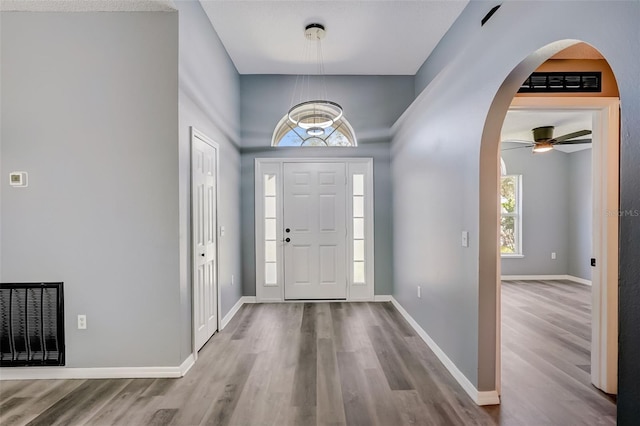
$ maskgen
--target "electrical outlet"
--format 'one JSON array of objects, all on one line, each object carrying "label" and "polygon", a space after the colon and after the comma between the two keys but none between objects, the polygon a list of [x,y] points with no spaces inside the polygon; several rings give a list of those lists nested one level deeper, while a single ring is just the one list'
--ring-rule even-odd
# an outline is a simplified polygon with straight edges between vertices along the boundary
[{"label": "electrical outlet", "polygon": [[86,315],[78,315],[77,320],[78,321],[77,328],[80,329],[85,329],[87,328],[87,324]]},{"label": "electrical outlet", "polygon": [[556,252],[552,252],[551,254],[551,258],[552,260],[556,260]]},{"label": "electrical outlet", "polygon": [[420,298],[421,298],[421,286],[417,286],[417,297]]}]

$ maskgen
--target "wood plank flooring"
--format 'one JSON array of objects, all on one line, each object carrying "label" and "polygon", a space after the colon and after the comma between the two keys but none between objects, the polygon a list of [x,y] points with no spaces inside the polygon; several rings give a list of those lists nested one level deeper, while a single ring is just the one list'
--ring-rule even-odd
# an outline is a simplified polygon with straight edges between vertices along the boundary
[{"label": "wood plank flooring", "polygon": [[[615,404],[588,386],[587,380],[583,323],[588,307],[559,308],[561,303],[575,302],[574,288],[562,291],[542,285],[544,311],[535,311],[536,291],[505,283],[504,290],[504,339],[503,406],[478,408],[390,303],[304,303],[245,305],[228,326],[210,340],[200,352],[198,362],[183,379],[61,380],[0,382],[0,425],[200,425],[394,425],[591,424],[610,424],[615,414]],[[550,340],[547,345],[531,346],[531,340],[542,339]],[[543,359],[545,347],[551,348],[551,359]],[[563,332],[554,337],[545,336],[557,328]],[[541,387],[553,381],[551,393]],[[546,318],[543,324],[534,319],[539,316]],[[567,348],[559,348],[563,342],[568,342]],[[565,319],[558,312],[567,312]]]},{"label": "wood plank flooring", "polygon": [[591,302],[591,287],[565,280],[553,281],[502,281],[502,384],[501,407],[495,417],[502,424],[529,425],[612,425],[616,423],[616,407],[614,398],[596,389],[590,382]]}]

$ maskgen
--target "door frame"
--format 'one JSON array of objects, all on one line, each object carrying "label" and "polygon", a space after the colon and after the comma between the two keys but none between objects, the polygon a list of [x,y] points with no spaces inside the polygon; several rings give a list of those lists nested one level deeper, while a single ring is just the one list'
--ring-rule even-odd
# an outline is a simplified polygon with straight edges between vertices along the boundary
[{"label": "door frame", "polygon": [[221,328],[221,298],[219,280],[219,272],[220,226],[218,222],[219,190],[219,155],[220,151],[219,144],[191,125],[190,130],[190,226],[190,245],[191,267],[191,285],[192,343],[192,353],[195,361],[198,357],[198,351],[195,333],[197,327],[196,320],[195,306],[197,305],[196,294],[194,290],[195,278],[197,271],[196,259],[193,234],[195,229],[194,224],[194,210],[193,206],[194,202],[193,191],[193,143],[196,138],[204,142],[215,150],[216,154],[216,163],[215,190],[216,206],[214,214],[216,225],[216,253],[214,258],[215,266],[215,276],[216,312],[216,332],[219,332]]},{"label": "door frame", "polygon": [[[254,212],[255,234],[254,246],[255,254],[256,302],[286,302],[284,292],[284,271],[283,262],[284,258],[283,229],[282,221],[284,216],[283,193],[284,187],[283,176],[285,163],[341,163],[345,164],[347,174],[346,179],[347,192],[346,190],[347,238],[347,294],[346,301],[374,301],[374,207],[373,158],[354,158],[341,157],[337,158],[255,158],[255,184],[254,191],[255,208]],[[364,174],[365,192],[365,227],[364,231],[365,243],[365,284],[352,283],[353,244],[349,244],[353,239],[352,203],[349,198],[353,195],[352,180],[353,174]],[[276,240],[279,244],[277,252],[277,284],[265,284],[264,222],[264,174],[276,175],[276,207],[277,211],[276,226]]]},{"label": "door frame", "polygon": [[[619,155],[620,143],[619,126],[620,104],[619,98],[613,97],[514,97],[509,109],[520,110],[550,109],[563,110],[580,110],[593,111],[593,136],[598,138],[601,144],[592,146],[592,207],[593,211],[592,238],[592,256],[597,259],[597,266],[591,270],[600,277],[592,287],[592,299],[591,380],[594,385],[607,393],[617,394],[618,340],[618,299],[619,221],[618,216],[609,213],[619,211]],[[501,387],[501,259],[498,254],[497,294],[496,385],[499,394]],[[500,209],[497,205],[497,217],[500,218]]]}]

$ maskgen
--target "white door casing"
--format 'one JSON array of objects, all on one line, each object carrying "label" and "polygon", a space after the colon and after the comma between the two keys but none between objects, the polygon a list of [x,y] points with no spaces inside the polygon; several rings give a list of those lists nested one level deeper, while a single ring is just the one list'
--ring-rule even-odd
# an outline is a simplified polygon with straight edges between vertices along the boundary
[{"label": "white door casing", "polygon": [[285,299],[345,299],[347,294],[346,217],[346,172],[344,163],[284,163],[284,206],[283,225],[285,229],[284,236],[284,269]]},{"label": "white door casing", "polygon": [[218,329],[219,299],[217,281],[217,190],[218,150],[217,145],[196,130],[192,128],[192,202],[193,288],[193,330],[194,352],[198,351]]},{"label": "white door casing", "polygon": [[[256,158],[255,163],[255,224],[256,300],[260,302],[276,302],[316,298],[317,294],[292,296],[290,291],[285,294],[285,263],[292,268],[300,265],[285,261],[285,250],[295,251],[293,247],[287,248],[289,243],[304,244],[303,240],[294,238],[293,232],[286,233],[286,228],[293,229],[284,219],[294,213],[285,206],[285,163],[288,170],[304,171],[308,164],[314,164],[318,167],[328,166],[329,174],[321,177],[316,174],[316,179],[324,179],[324,186],[332,187],[330,175],[336,169],[347,171],[343,182],[344,192],[339,198],[344,212],[339,215],[346,221],[344,231],[336,232],[335,237],[344,232],[344,261],[336,266],[336,273],[344,277],[346,292],[325,293],[321,298],[337,298],[349,301],[374,301],[374,246],[373,187],[373,159],[366,158]],[[324,276],[318,277],[318,283],[325,280],[324,288],[331,288],[333,266],[325,267],[321,264],[328,261],[319,254],[309,261],[318,263],[318,272],[323,269]],[[331,205],[331,191],[326,191],[321,195],[330,195],[322,201]],[[303,280],[298,276],[298,289],[304,289]],[[325,246],[323,256],[334,250]],[[304,269],[286,272],[302,274]],[[318,215],[317,209],[313,209],[313,214]],[[309,214],[303,212],[304,216],[310,218]],[[302,238],[312,233],[308,231]],[[336,187],[333,196],[338,194]],[[284,241],[290,237],[290,243]],[[322,284],[315,284],[320,289]],[[304,205],[298,209],[308,208]],[[299,248],[299,252],[307,249]]]}]

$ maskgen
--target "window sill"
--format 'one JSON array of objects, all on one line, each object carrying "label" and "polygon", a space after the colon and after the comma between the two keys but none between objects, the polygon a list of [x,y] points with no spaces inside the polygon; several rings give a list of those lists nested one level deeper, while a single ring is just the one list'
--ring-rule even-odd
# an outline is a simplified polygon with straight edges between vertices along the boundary
[{"label": "window sill", "polygon": [[501,254],[501,258],[524,258],[525,256],[521,254]]}]

